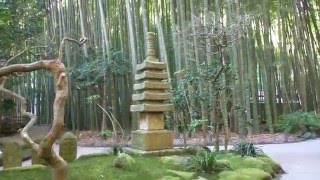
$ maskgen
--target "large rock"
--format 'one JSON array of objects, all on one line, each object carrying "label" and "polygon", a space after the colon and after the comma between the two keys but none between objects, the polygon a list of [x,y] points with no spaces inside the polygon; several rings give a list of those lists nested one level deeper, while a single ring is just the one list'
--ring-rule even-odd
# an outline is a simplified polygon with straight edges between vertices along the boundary
[{"label": "large rock", "polygon": [[129,155],[125,153],[120,153],[116,159],[114,160],[113,165],[114,167],[121,168],[127,168],[132,166],[135,162],[133,158]]},{"label": "large rock", "polygon": [[74,134],[70,132],[66,132],[61,138],[60,143],[59,154],[65,161],[70,162],[74,161],[77,157],[77,138]]},{"label": "large rock", "polygon": [[14,167],[18,167],[22,166],[23,152],[23,151],[19,143],[17,142],[7,141],[9,142],[5,142],[3,146],[3,167],[4,169]]}]

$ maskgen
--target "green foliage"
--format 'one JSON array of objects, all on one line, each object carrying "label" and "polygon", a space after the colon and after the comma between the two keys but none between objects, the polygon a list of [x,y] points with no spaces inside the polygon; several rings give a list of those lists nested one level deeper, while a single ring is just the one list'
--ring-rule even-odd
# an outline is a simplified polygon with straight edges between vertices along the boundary
[{"label": "green foliage", "polygon": [[[227,77],[228,81],[233,79],[234,77],[233,69],[227,64],[223,69],[221,66],[220,59],[219,61],[220,55],[215,55],[210,63],[203,63],[198,66],[191,66],[190,69],[182,69],[174,73],[178,80],[173,88],[173,102],[176,111],[182,112],[184,118],[180,124],[183,128],[184,125],[189,132],[198,126],[208,121],[205,117],[201,117],[201,108],[200,103],[203,103],[205,109],[217,107],[220,105],[219,98],[216,98],[220,93],[223,89],[230,88],[230,83],[227,83],[227,86],[223,85],[222,80],[222,75]],[[201,83],[202,90],[200,95],[199,88]],[[212,100],[213,98],[216,104],[211,104]],[[224,101],[228,101],[231,99],[229,98]]]},{"label": "green foliage", "polygon": [[257,157],[255,156],[263,155],[263,151],[259,148],[255,147],[252,142],[244,140],[242,140],[238,142],[233,146],[232,150],[241,155],[242,157],[246,156],[250,156]]},{"label": "green foliage", "polygon": [[113,136],[113,132],[109,130],[103,130],[105,131],[101,131],[99,135],[101,138],[106,139],[111,138]]},{"label": "green foliage", "polygon": [[320,116],[315,114],[312,112],[304,112],[298,111],[292,113],[280,116],[278,125],[277,123],[276,125],[276,129],[283,132],[290,133],[299,133],[301,137],[308,139],[309,138],[315,137],[315,133],[319,131],[320,129]]},{"label": "green foliage", "polygon": [[92,103],[100,99],[101,98],[100,95],[95,94],[93,95],[92,95],[86,98],[86,102],[88,103]]},{"label": "green foliage", "polygon": [[12,99],[4,99],[3,98],[2,103],[1,109],[4,114],[4,115],[8,115],[8,116],[13,114],[15,111],[16,104],[14,100]]},{"label": "green foliage", "polygon": [[191,160],[190,167],[187,169],[198,171],[196,172],[212,173],[217,171],[218,170],[216,167],[217,157],[218,153],[214,152],[211,152],[204,149],[200,149],[194,157],[193,156]]},{"label": "green foliage", "polygon": [[43,18],[45,14],[44,7],[45,9],[45,1],[40,2],[40,1],[35,2],[30,0],[8,0],[4,1],[0,1],[0,58],[8,59],[12,50],[14,49],[17,50],[20,46],[31,45],[39,38],[35,37],[40,34],[43,29]]},{"label": "green foliage", "polygon": [[181,85],[178,87],[173,89],[173,102],[175,106],[175,110],[176,109],[180,111],[182,111],[188,109],[187,98],[185,92],[185,91],[182,85]]},{"label": "green foliage", "polygon": [[120,51],[112,51],[110,57],[107,62],[107,57],[104,58],[100,52],[100,54],[95,52],[91,49],[89,49],[89,54],[90,54],[88,62],[87,62],[72,69],[70,73],[74,81],[73,80],[74,85],[77,89],[81,89],[90,86],[94,86],[102,82],[103,78],[107,73],[111,73],[115,75],[126,75],[131,72],[130,71],[130,63],[124,59],[123,59]]},{"label": "green foliage", "polygon": [[207,119],[192,119],[188,127],[188,130],[191,131],[195,129],[195,128],[204,123],[207,122]]}]

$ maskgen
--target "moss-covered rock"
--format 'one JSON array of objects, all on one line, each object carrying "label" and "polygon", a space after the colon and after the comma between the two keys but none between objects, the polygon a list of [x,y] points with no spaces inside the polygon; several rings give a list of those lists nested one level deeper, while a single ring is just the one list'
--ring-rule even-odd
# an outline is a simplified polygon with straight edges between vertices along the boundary
[{"label": "moss-covered rock", "polygon": [[239,169],[235,171],[243,175],[247,175],[251,177],[254,177],[255,180],[272,180],[272,176],[268,173],[260,169],[256,168],[242,168],[244,169]]},{"label": "moss-covered rock", "polygon": [[113,165],[114,167],[121,168],[127,168],[132,166],[135,162],[135,160],[129,155],[125,153],[120,153],[116,159],[114,160]]},{"label": "moss-covered rock", "polygon": [[186,153],[192,154],[196,154],[197,153],[201,150],[204,150],[208,152],[212,152],[211,151],[207,146],[196,145],[192,145],[194,146],[188,146],[186,149]]},{"label": "moss-covered rock", "polygon": [[219,176],[219,180],[251,180],[253,179],[249,176],[245,174],[242,174],[238,172],[230,171],[224,171],[220,173]]},{"label": "moss-covered rock", "polygon": [[275,173],[273,170],[272,166],[269,164],[265,162],[264,161],[254,157],[245,157],[243,161],[243,163],[242,167],[245,168],[255,168],[260,169],[268,173],[273,177],[275,177],[276,174]]},{"label": "moss-covered rock", "polygon": [[233,169],[231,165],[229,160],[224,159],[220,159],[216,161],[215,166],[215,170],[219,172],[227,170],[231,170]]},{"label": "moss-covered rock", "polygon": [[193,172],[177,171],[178,170],[167,170],[167,172],[174,175],[175,176],[179,177],[181,179],[193,179],[191,178],[195,177],[195,173]]},{"label": "moss-covered rock", "polygon": [[185,156],[171,155],[173,156],[165,156],[160,158],[160,161],[163,163],[173,165],[178,167],[179,168],[185,169],[186,168],[190,165],[191,161],[191,157]]},{"label": "moss-covered rock", "polygon": [[270,165],[271,165],[271,166],[273,170],[276,174],[280,174],[284,173],[284,171],[281,166],[281,165],[277,163],[270,158],[266,156],[262,157],[257,158],[259,159]]},{"label": "moss-covered rock", "polygon": [[59,154],[65,161],[70,162],[74,161],[77,157],[77,138],[74,134],[70,132],[66,132],[61,138],[60,143]]},{"label": "moss-covered rock", "polygon": [[5,142],[3,146],[3,167],[4,169],[14,167],[18,167],[22,166],[23,152],[23,151],[19,143],[18,142],[8,141],[9,142]]}]

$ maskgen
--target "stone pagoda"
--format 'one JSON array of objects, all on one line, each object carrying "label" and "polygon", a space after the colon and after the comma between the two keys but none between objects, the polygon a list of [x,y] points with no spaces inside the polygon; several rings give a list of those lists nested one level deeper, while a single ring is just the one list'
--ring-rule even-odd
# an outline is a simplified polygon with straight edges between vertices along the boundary
[{"label": "stone pagoda", "polygon": [[140,64],[136,66],[137,73],[135,76],[136,83],[133,88],[137,93],[132,95],[132,99],[135,103],[130,108],[131,112],[136,112],[140,113],[139,125],[139,129],[132,132],[132,147],[142,150],[147,151],[170,149],[173,148],[173,135],[172,131],[166,130],[164,128],[164,112],[173,111],[174,107],[173,105],[164,102],[171,99],[171,94],[165,91],[170,88],[170,84],[166,81],[168,78],[168,74],[166,70],[166,62],[161,62],[155,57],[154,40],[154,33],[149,32],[147,36],[147,50],[146,54],[147,58]]}]

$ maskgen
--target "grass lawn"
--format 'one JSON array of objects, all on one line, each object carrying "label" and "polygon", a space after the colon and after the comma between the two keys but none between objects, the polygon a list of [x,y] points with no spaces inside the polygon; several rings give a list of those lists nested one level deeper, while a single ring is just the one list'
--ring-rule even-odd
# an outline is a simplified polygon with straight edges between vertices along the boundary
[{"label": "grass lawn", "polygon": [[[132,166],[124,169],[120,169],[113,166],[113,162],[116,156],[108,155],[92,155],[83,157],[69,164],[68,175],[68,180],[149,180],[157,179],[166,180],[196,179],[200,176],[207,179],[232,180],[251,180],[252,178],[258,180],[266,180],[271,179],[277,174],[276,170],[281,167],[275,163],[270,159],[266,157],[255,158],[253,157],[243,157],[230,153],[219,155],[219,159],[226,161],[231,165],[232,169],[221,172],[223,173],[207,174],[199,174],[192,172],[185,172],[183,166],[180,165],[174,162],[164,162],[161,157],[151,156],[133,156],[136,163]],[[0,171],[0,180],[51,180],[51,173],[49,168],[39,165],[34,166],[13,168],[4,171]]]}]

